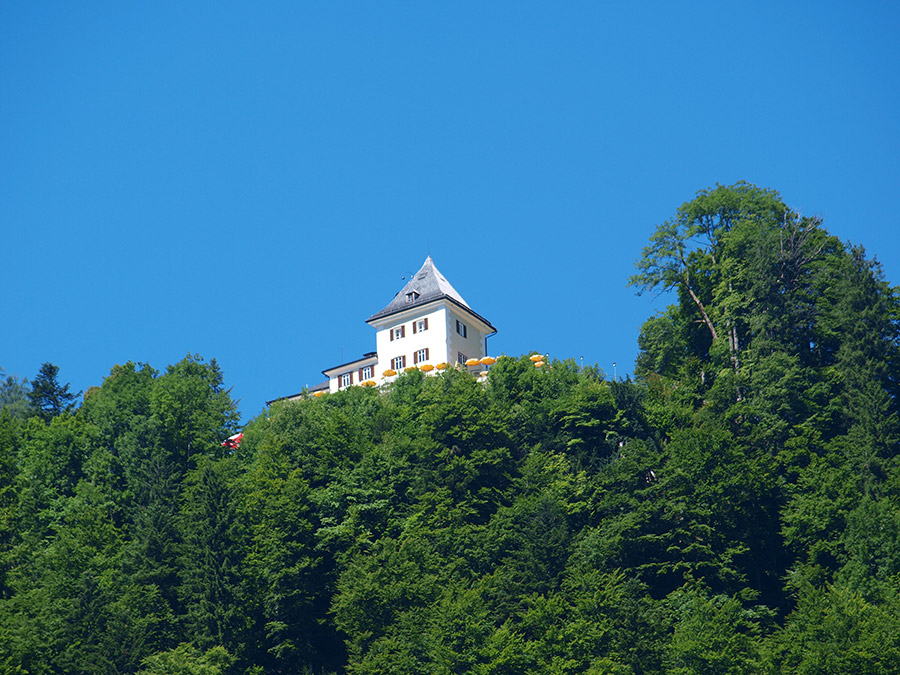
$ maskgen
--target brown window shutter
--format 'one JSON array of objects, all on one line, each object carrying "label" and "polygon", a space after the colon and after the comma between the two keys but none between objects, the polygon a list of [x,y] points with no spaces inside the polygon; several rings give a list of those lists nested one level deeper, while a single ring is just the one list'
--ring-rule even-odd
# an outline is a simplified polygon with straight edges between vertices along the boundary
[{"label": "brown window shutter", "polygon": [[353,375],[352,371],[349,373],[350,377],[350,383],[352,386],[353,382]]},{"label": "brown window shutter", "polygon": [[392,327],[389,331],[390,338],[390,342],[394,340],[394,330]]},{"label": "brown window shutter", "polygon": [[361,367],[358,371],[359,380],[362,381],[363,379],[363,370]]},{"label": "brown window shutter", "polygon": [[412,328],[413,334],[416,334],[417,332],[417,321],[414,320],[412,324]]},{"label": "brown window shutter", "polygon": [[428,320],[427,316],[424,320],[424,329],[427,330],[428,330]]},{"label": "brown window shutter", "polygon": [[425,350],[425,354],[426,360],[428,360],[430,359],[429,348],[426,347]]},{"label": "brown window shutter", "polygon": [[401,337],[405,338],[405,325],[404,325],[402,326],[401,327]]},{"label": "brown window shutter", "polygon": [[418,352],[414,352],[413,355],[413,363],[414,365],[418,363]]}]

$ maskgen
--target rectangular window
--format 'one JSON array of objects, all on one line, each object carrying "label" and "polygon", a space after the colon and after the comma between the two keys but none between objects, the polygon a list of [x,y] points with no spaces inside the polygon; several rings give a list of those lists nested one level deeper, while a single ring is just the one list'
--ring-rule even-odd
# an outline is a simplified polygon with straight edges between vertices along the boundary
[{"label": "rectangular window", "polygon": [[458,363],[461,365],[465,365],[468,358],[467,356],[460,352],[458,352]]},{"label": "rectangular window", "polygon": [[420,319],[413,322],[413,333],[422,332],[428,330],[428,318],[423,318],[425,319]]},{"label": "rectangular window", "polygon": [[421,349],[414,353],[414,364],[422,363],[429,360],[429,349],[425,348]]},{"label": "rectangular window", "polygon": [[352,383],[352,373],[345,373],[341,375],[340,384],[341,388],[350,386]]},{"label": "rectangular window", "polygon": [[402,370],[405,366],[405,356],[399,356],[392,359],[391,364],[392,369],[398,371]]},{"label": "rectangular window", "polygon": [[374,370],[373,366],[367,366],[360,369],[359,373],[360,381],[369,380],[373,378]]},{"label": "rectangular window", "polygon": [[467,326],[458,320],[456,322],[456,329],[458,334],[465,338],[467,337]]},{"label": "rectangular window", "polygon": [[405,337],[405,326],[402,325],[391,329],[390,336],[391,341],[396,339],[400,339]]}]

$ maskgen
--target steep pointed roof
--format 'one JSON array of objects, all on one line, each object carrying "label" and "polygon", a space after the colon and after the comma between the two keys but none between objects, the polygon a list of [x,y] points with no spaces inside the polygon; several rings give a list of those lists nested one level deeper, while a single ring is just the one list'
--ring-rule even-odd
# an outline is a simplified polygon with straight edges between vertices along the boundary
[{"label": "steep pointed roof", "polygon": [[440,272],[429,255],[421,268],[395,296],[385,308],[369,317],[368,322],[444,298],[448,299],[467,310],[490,326],[490,323],[473,311],[461,296]]}]

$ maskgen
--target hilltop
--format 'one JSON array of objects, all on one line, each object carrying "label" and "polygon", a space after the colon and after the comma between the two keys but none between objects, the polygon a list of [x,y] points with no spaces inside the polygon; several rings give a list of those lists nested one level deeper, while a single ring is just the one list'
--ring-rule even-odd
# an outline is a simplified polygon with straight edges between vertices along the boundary
[{"label": "hilltop", "polygon": [[118,365],[78,410],[41,416],[0,412],[0,662],[8,672],[613,673],[897,672],[900,661],[900,494],[898,388],[900,384],[900,297],[863,249],[832,237],[819,220],[794,213],[775,192],[743,183],[701,191],[655,230],[631,281],[641,291],[672,290],[675,303],[643,324],[635,380],[612,381],[599,369],[556,358],[537,369],[527,355],[497,360],[486,379],[452,368],[427,376],[419,370],[402,373],[383,387],[349,387],[324,396],[278,402],[248,425],[236,450],[221,445],[236,429],[236,412],[216,364],[193,356],[160,372],[145,364]]}]

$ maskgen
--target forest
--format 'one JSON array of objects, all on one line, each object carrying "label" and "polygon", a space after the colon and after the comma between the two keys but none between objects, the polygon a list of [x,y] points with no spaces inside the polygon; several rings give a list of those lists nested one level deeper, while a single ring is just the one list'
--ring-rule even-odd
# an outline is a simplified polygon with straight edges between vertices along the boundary
[{"label": "forest", "polygon": [[160,371],[144,363],[117,364],[98,386],[77,397],[57,381],[57,367],[47,363],[31,384],[7,375],[0,391],[0,673],[184,674],[341,673],[611,674],[900,673],[900,294],[862,247],[830,236],[820,219],[798,214],[773,190],[740,183],[701,190],[654,231],[628,283],[639,293],[669,293],[672,305],[643,323],[633,377],[614,382],[601,369],[558,358],[536,368],[528,355],[498,358],[485,384],[464,371],[408,372],[383,389],[352,387],[332,395],[276,403],[245,426],[239,446],[222,445],[238,428],[238,413],[217,362],[192,355]]}]

